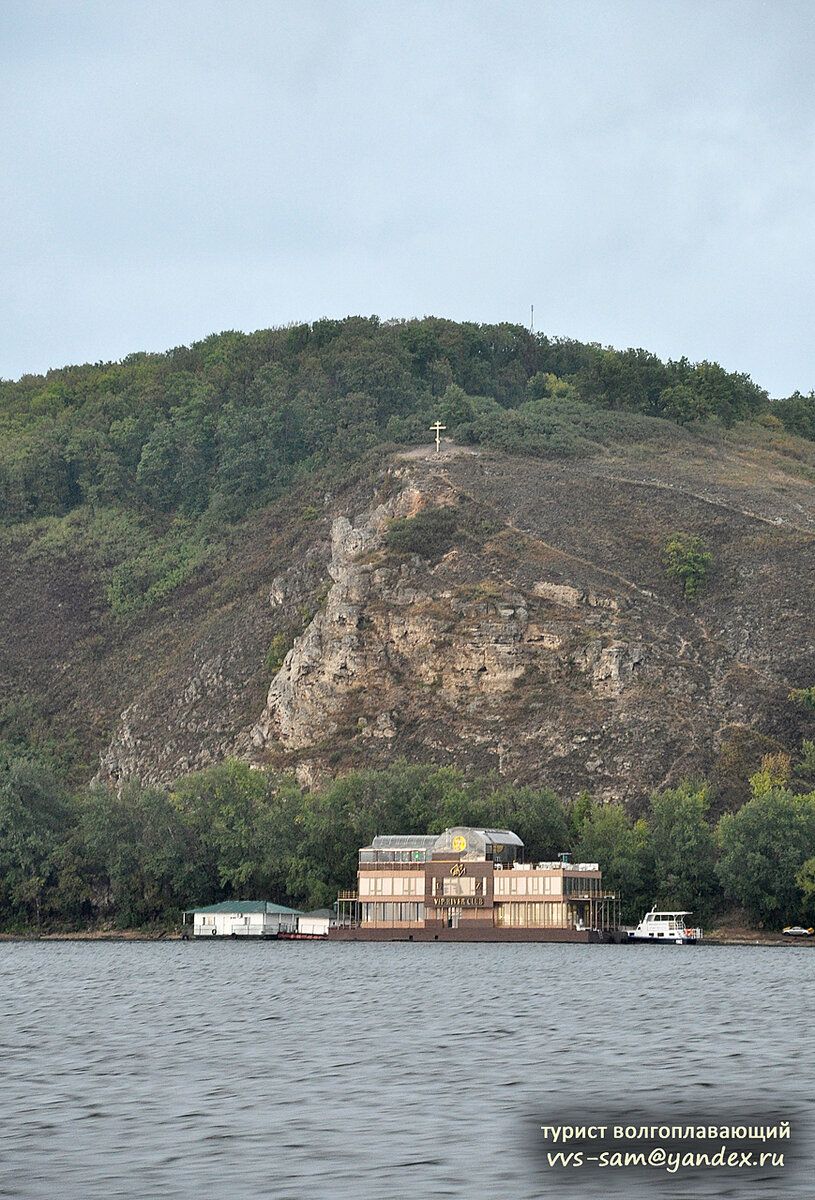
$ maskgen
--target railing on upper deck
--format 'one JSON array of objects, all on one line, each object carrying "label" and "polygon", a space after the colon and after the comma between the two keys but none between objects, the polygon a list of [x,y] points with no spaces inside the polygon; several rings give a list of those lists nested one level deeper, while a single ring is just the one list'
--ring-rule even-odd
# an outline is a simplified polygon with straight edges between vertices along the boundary
[{"label": "railing on upper deck", "polygon": [[418,861],[406,862],[365,862],[359,861],[359,871],[400,870],[426,870],[427,863]]},{"label": "railing on upper deck", "polygon": [[608,891],[600,891],[598,892],[564,893],[562,899],[566,901],[592,901],[613,900],[615,901],[619,899],[619,893]]}]

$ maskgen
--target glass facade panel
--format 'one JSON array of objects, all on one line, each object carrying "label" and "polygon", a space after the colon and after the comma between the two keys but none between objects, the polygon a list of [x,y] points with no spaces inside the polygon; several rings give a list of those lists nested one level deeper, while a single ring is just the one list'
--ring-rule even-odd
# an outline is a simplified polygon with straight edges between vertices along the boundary
[{"label": "glass facade panel", "polygon": [[361,905],[363,923],[385,924],[406,923],[416,924],[424,922],[424,907],[423,903],[407,902],[398,903],[388,902],[366,902]]},{"label": "glass facade panel", "polygon": [[494,909],[495,926],[505,927],[538,928],[544,927],[563,928],[566,916],[565,907],[561,902],[552,903],[536,902],[526,903],[518,901],[496,903]]},{"label": "glass facade panel", "polygon": [[409,876],[403,876],[395,872],[384,872],[380,875],[364,873],[359,873],[358,888],[360,897],[367,896],[413,896],[424,897],[425,879],[424,874],[420,872],[414,873]]},{"label": "glass facade panel", "polygon": [[475,877],[443,877],[443,896],[470,896],[475,894]]}]

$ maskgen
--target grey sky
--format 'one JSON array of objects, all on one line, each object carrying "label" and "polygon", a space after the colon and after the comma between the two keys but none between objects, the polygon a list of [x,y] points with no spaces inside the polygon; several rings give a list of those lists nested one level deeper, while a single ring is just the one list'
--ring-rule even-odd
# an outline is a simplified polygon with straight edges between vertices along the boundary
[{"label": "grey sky", "polygon": [[229,327],[247,330],[350,313],[527,322],[552,334],[652,350],[664,357],[712,358],[750,375],[776,395],[815,389],[815,340],[812,336],[815,265],[815,6],[808,0],[681,1],[383,0],[265,0],[104,0],[5,0],[0,7],[0,109],[3,284],[0,296],[0,375],[7,378],[72,362],[115,359],[139,349],[162,350]]}]

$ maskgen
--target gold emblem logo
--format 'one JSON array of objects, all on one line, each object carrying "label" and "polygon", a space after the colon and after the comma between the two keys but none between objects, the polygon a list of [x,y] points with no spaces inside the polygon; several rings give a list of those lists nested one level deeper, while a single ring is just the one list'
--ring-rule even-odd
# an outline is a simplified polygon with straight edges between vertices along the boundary
[{"label": "gold emblem logo", "polygon": [[461,852],[466,849],[466,838],[462,835],[458,835],[454,837],[452,844],[454,851]]}]

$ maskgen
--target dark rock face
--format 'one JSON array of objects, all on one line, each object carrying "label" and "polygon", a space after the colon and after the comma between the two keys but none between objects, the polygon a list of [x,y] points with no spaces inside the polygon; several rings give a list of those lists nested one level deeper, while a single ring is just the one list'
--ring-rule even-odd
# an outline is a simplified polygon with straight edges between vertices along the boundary
[{"label": "dark rock face", "polygon": [[[458,765],[467,771],[497,770],[509,780],[549,785],[570,796],[585,788],[598,797],[636,799],[653,787],[713,772],[723,746],[747,730],[761,746],[798,745],[809,724],[787,699],[789,689],[815,681],[815,486],[778,468],[757,483],[751,463],[716,446],[675,459],[639,460],[632,454],[554,463],[449,450],[440,456],[414,452],[389,462],[366,506],[358,495],[331,503],[310,544],[270,571],[264,591],[191,627],[188,643],[127,706],[102,760],[101,777],[113,780],[132,774],[169,784],[179,774],[231,755],[292,769],[308,784],[326,771],[385,764],[398,756]],[[414,514],[429,504],[457,505],[463,525],[455,546],[437,560],[391,555],[384,540],[389,518]],[[714,556],[710,584],[698,601],[686,601],[665,576],[660,553],[666,536],[678,530],[704,536]],[[298,635],[262,699],[262,658],[273,633],[297,627]]]}]

